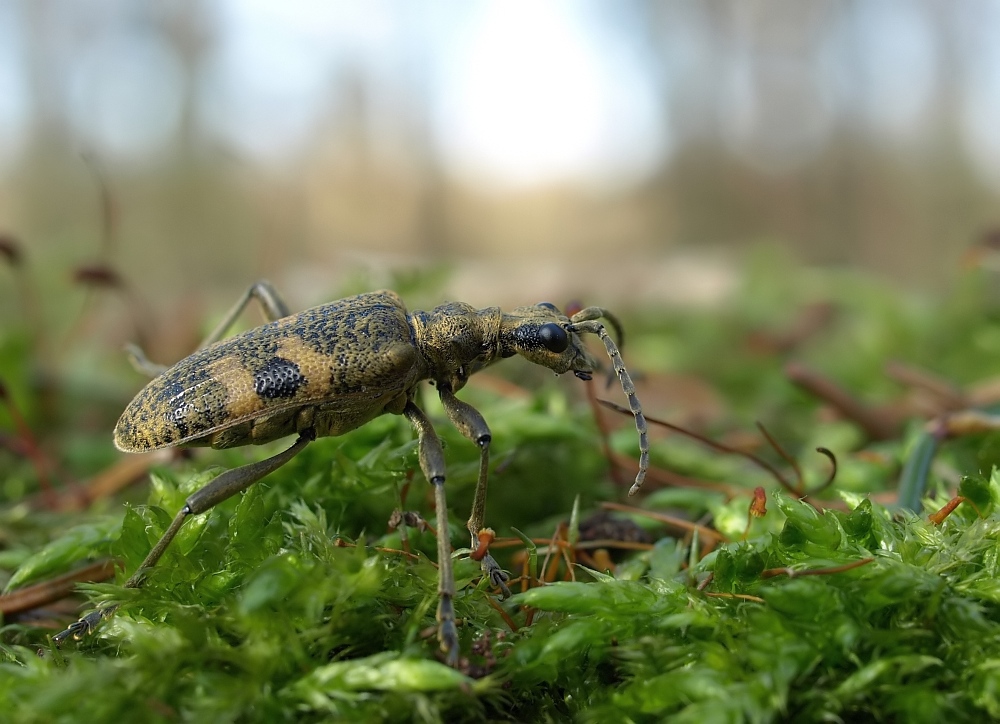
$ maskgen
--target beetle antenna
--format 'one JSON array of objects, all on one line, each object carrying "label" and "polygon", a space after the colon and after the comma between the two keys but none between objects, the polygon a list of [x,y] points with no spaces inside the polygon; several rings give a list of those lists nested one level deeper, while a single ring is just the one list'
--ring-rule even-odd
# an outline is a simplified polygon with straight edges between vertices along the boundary
[{"label": "beetle antenna", "polygon": [[620,327],[613,318],[608,316],[606,311],[600,308],[592,307],[581,311],[571,318],[570,330],[577,332],[585,332],[599,335],[611,360],[614,371],[628,400],[630,410],[634,416],[637,431],[639,435],[640,451],[639,470],[628,494],[633,495],[642,487],[649,464],[649,450],[647,425],[636,393],[634,384],[624,364],[618,348],[603,325],[596,318],[605,315],[618,330],[620,336]]},{"label": "beetle antenna", "polygon": [[[605,309],[599,307],[600,316],[607,320],[608,324],[613,328],[617,341],[617,345],[619,352],[624,346],[624,333],[623,328],[617,316]],[[615,377],[615,370],[610,370],[607,375],[605,385],[605,389],[610,388],[611,384]]]},{"label": "beetle antenna", "polygon": [[[601,314],[600,316],[607,320],[607,321],[614,330],[617,340],[617,345],[619,352],[624,346],[624,341],[625,337],[622,325],[618,317],[608,310],[602,308],[598,308]],[[589,310],[581,310],[585,312]]]}]

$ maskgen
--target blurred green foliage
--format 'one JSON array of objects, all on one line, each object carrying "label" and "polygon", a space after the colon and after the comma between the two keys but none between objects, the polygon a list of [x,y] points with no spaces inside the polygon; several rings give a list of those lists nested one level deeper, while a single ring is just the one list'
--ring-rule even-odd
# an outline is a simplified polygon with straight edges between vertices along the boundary
[{"label": "blurred green foliage", "polygon": [[[0,632],[0,712],[14,721],[218,721],[377,721],[658,721],[669,715],[681,721],[869,720],[958,721],[1000,718],[1000,523],[996,433],[980,433],[939,443],[927,467],[924,506],[933,511],[957,493],[969,500],[938,526],[919,515],[875,503],[868,494],[896,490],[900,471],[924,429],[916,414],[894,439],[874,442],[785,379],[782,362],[792,358],[822,371],[865,402],[890,403],[903,392],[883,371],[887,359],[907,360],[961,387],[995,375],[1000,327],[985,275],[971,275],[948,298],[922,301],[846,273],[795,270],[768,256],[749,267],[744,291],[726,307],[709,310],[630,310],[625,358],[633,372],[695,373],[726,400],[725,412],[707,423],[707,433],[723,437],[761,420],[798,461],[810,488],[827,477],[830,462],[811,449],[824,444],[838,456],[839,478],[821,495],[832,508],[823,513],[779,489],[774,479],[743,457],[726,455],[675,435],[654,441],[654,463],[742,490],[733,496],[694,488],[648,488],[640,507],[711,524],[730,540],[701,557],[702,536],[682,538],[653,520],[635,518],[656,542],[618,562],[613,573],[575,567],[575,579],[532,588],[499,605],[518,628],[509,628],[464,552],[456,554],[461,647],[470,662],[460,673],[439,663],[433,623],[437,599],[433,536],[409,530],[415,558],[402,555],[399,531],[385,532],[400,488],[412,478],[407,505],[432,518],[428,487],[418,474],[414,436],[403,419],[387,416],[340,438],[321,440],[247,492],[188,522],[140,590],[121,589],[187,496],[219,471],[277,449],[214,451],[155,470],[149,492],[129,492],[129,502],[102,501],[86,514],[40,512],[35,469],[10,449],[0,450],[0,579],[11,589],[69,570],[83,561],[112,554],[123,563],[117,584],[84,585],[91,605],[112,600],[123,605],[92,637],[58,651],[28,618],[5,622]],[[473,382],[461,396],[482,411],[494,431],[494,452],[487,520],[501,536],[548,538],[579,502],[581,520],[623,493],[610,481],[593,417],[570,383],[505,363],[496,372],[531,380],[532,396],[508,395]],[[11,324],[0,331],[0,377],[62,471],[79,478],[112,462],[106,422],[44,435],[46,416],[27,330]],[[446,445],[452,545],[467,542],[463,524],[478,469],[478,451],[448,425],[432,394],[422,400]],[[833,305],[833,319],[790,351],[763,353],[745,343],[755,331],[788,327],[801,307],[819,301]],[[136,379],[87,386],[108,373],[77,368],[75,404],[114,399],[123,406]],[[635,456],[635,434],[626,420],[611,438],[618,453]],[[767,490],[767,514],[747,522],[752,489]],[[516,576],[520,567],[510,550],[494,551]],[[546,557],[543,548],[523,545],[535,567]],[[786,470],[776,452],[759,453]]]}]

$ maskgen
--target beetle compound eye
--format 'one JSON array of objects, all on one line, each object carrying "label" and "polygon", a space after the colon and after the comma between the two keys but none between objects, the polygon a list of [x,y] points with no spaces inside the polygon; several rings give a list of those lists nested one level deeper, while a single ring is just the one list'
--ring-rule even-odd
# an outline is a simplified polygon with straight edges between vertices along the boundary
[{"label": "beetle compound eye", "polygon": [[554,312],[559,313],[559,309],[553,303],[549,302],[539,302],[536,306],[544,308]]},{"label": "beetle compound eye", "polygon": [[538,335],[544,347],[552,352],[560,353],[566,350],[569,344],[569,338],[565,329],[556,323],[548,323],[541,326],[538,331]]}]

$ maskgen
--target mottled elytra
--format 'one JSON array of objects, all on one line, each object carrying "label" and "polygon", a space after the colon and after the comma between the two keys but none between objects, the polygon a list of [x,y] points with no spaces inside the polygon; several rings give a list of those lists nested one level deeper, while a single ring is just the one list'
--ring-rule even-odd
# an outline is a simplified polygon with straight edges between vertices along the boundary
[{"label": "mottled elytra", "polygon": [[[317,437],[342,435],[385,413],[405,415],[417,432],[419,465],[434,489],[437,519],[439,576],[438,637],[449,664],[457,664],[459,648],[452,601],[455,595],[445,496],[445,464],[442,446],[428,418],[413,401],[419,382],[433,382],[450,422],[480,449],[480,470],[468,527],[474,549],[484,522],[491,431],[479,412],[454,396],[474,373],[499,360],[518,354],[559,374],[569,372],[588,380],[598,364],[578,336],[587,332],[601,337],[633,412],[640,439],[640,465],[631,494],[641,486],[648,464],[647,428],[635,391],[617,348],[599,319],[606,318],[617,328],[617,320],[605,309],[590,306],[568,318],[549,302],[505,312],[495,307],[480,309],[454,301],[428,311],[408,311],[396,293],[385,291],[361,294],[291,315],[270,284],[261,280],[250,288],[196,352],[167,369],[149,363],[138,349],[132,350],[134,364],[155,377],[126,408],[114,430],[115,446],[126,452],[144,452],[172,446],[207,446],[222,448],[265,443],[296,433],[299,439],[290,447],[273,457],[224,472],[191,496],[125,587],[140,587],[144,573],[157,562],[188,516],[199,514],[248,487],[286,463]],[[219,341],[252,298],[259,300],[271,322],[241,334]],[[55,643],[84,635],[116,609],[108,606],[92,612],[55,636]],[[485,576],[507,596],[507,575],[488,553],[480,561]]]}]

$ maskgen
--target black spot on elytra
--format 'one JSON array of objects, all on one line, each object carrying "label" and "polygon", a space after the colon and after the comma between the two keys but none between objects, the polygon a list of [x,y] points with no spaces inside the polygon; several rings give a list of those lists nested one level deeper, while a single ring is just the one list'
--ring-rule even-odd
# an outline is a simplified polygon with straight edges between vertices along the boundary
[{"label": "black spot on elytra", "polygon": [[254,384],[256,393],[261,397],[269,399],[292,397],[296,392],[306,381],[297,364],[287,359],[275,356],[254,374]]}]

